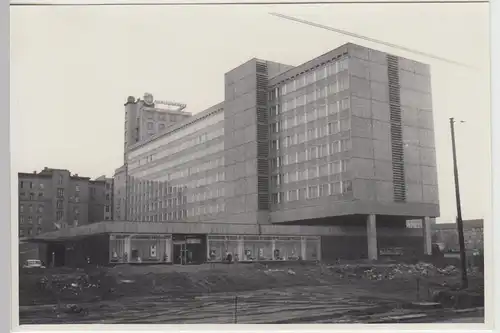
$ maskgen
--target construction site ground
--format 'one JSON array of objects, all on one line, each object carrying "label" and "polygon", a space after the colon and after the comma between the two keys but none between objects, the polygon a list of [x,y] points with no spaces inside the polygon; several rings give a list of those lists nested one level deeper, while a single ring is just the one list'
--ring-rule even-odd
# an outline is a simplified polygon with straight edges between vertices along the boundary
[{"label": "construction site ground", "polygon": [[478,300],[483,292],[483,276],[478,272],[471,272],[469,293],[477,296],[471,300],[436,307],[436,303],[422,303],[436,300],[439,291],[451,290],[460,280],[460,273],[453,267],[437,268],[429,264],[368,264],[358,263],[335,265],[304,263],[283,263],[279,265],[251,264],[207,264],[199,266],[145,266],[123,265],[112,267],[88,267],[84,269],[56,268],[20,270],[19,288],[20,324],[78,324],[91,323],[110,324],[141,323],[146,324],[253,323],[367,323],[412,321],[417,322],[431,322],[451,320],[463,317],[464,313],[452,308],[469,308],[467,316],[482,318],[482,302]]}]

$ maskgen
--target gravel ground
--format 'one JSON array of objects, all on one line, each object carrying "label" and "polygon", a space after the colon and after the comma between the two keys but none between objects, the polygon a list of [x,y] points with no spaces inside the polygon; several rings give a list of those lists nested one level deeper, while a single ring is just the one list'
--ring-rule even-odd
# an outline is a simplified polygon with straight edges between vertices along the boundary
[{"label": "gravel ground", "polygon": [[[429,288],[441,285],[445,280],[450,283],[456,280],[456,276],[427,276],[416,283],[416,277],[402,277],[374,278],[373,273],[358,275],[339,273],[339,268],[330,268],[320,265],[302,265],[270,268],[260,265],[248,265],[237,267],[218,266],[214,268],[208,265],[193,267],[127,267],[103,268],[96,271],[52,270],[25,273],[20,280],[20,324],[73,324],[96,323],[106,324],[145,323],[165,324],[232,323],[236,321],[242,323],[359,323],[375,321],[383,317],[411,314],[420,311],[402,309],[401,304],[429,298]],[[51,290],[42,292],[35,287],[37,281],[44,276],[53,281]],[[81,282],[78,277],[93,275],[90,282]],[[77,311],[67,311],[67,305],[75,303]],[[116,289],[110,297],[108,289]],[[235,295],[238,301],[235,307]]]}]

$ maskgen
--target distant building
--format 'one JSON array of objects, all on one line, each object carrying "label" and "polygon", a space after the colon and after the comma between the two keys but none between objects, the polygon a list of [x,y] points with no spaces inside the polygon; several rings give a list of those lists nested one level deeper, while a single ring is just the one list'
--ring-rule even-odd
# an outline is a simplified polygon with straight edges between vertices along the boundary
[{"label": "distant building", "polygon": [[45,168],[41,172],[25,173],[18,173],[19,203],[19,234],[20,238],[34,236],[46,232],[70,227],[74,227],[100,221],[112,219],[112,207],[113,179],[101,177],[95,180],[75,174],[71,174],[69,170]]},{"label": "distant building", "polygon": [[114,178],[113,199],[114,212],[113,214],[114,220],[125,220],[126,204],[126,170],[124,166],[123,166],[115,170]]},{"label": "distant building", "polygon": [[[455,252],[459,250],[458,233],[456,223],[437,223],[433,225],[432,238],[433,242],[442,244],[445,252]],[[464,220],[464,233],[465,247],[470,250],[477,249],[479,250],[484,248],[484,244],[483,219],[476,219],[472,220]]]}]

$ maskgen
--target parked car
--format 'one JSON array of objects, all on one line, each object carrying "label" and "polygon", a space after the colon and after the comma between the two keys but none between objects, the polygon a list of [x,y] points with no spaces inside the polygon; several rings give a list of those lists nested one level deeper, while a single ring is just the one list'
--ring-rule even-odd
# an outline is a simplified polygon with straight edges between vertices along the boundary
[{"label": "parked car", "polygon": [[23,268],[45,268],[41,260],[33,259],[29,259],[31,260],[26,260],[23,266]]}]

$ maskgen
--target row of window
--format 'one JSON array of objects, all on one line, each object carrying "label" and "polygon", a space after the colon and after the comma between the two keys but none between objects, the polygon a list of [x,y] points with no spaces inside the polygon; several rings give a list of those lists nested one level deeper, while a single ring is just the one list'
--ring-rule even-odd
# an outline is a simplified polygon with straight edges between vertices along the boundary
[{"label": "row of window", "polygon": [[[28,182],[30,183],[27,185],[29,188],[29,189],[33,189],[35,186],[36,185],[32,182]],[[19,186],[20,184],[20,188],[25,188],[25,183],[24,181],[20,181]],[[43,183],[39,183],[38,186],[40,190],[43,190],[44,189],[44,185]]]},{"label": "row of window", "polygon": [[275,170],[282,167],[282,166],[305,162],[326,157],[331,156],[338,153],[347,151],[352,148],[350,139],[343,139],[331,143],[314,146],[306,148],[304,151],[290,152],[285,152],[282,156],[278,156],[270,160],[271,169]]},{"label": "row of window", "polygon": [[225,196],[225,188],[221,187],[222,188],[212,189],[207,189],[203,192],[195,194],[192,194],[188,196],[187,201],[188,203],[192,203],[202,201],[208,200]]},{"label": "row of window", "polygon": [[[39,204],[37,207],[37,211],[38,213],[42,213],[44,209],[44,205],[43,204]],[[22,213],[25,211],[25,206],[24,204],[20,204],[19,208],[19,212]],[[29,204],[28,207],[28,212],[31,213],[33,212],[34,208],[35,207],[31,204]]]},{"label": "row of window", "polygon": [[[333,120],[319,127],[309,128],[305,132],[292,134],[291,139],[295,140],[290,142],[292,144],[299,144],[311,140],[329,135],[333,135],[338,133],[344,131],[350,130],[350,118],[344,118],[346,119]],[[270,128],[272,133],[278,133],[283,130],[280,126],[280,123],[273,123]]]},{"label": "row of window", "polygon": [[161,151],[138,159],[137,164],[139,165],[150,162],[154,159],[157,160],[166,156],[170,156],[182,151],[200,144],[202,144],[215,138],[224,135],[224,128],[221,128],[215,131],[207,132],[198,135],[194,138],[190,140],[185,141],[179,144],[173,144],[171,148],[165,149]]},{"label": "row of window", "polygon": [[297,171],[287,172],[283,174],[273,175],[271,178],[273,186],[277,187],[285,184],[300,181],[308,180],[326,176],[339,174],[348,171],[348,160],[342,160],[329,163],[318,166],[313,166],[301,171]]},{"label": "row of window", "polygon": [[273,193],[271,197],[271,202],[274,204],[279,204],[285,202],[292,202],[302,200],[309,200],[327,196],[332,195],[337,195],[350,192],[352,191],[352,181],[343,181],[341,182],[336,182],[328,184],[324,184],[312,186],[309,186],[305,188],[290,190],[285,192],[281,192]]},{"label": "row of window", "polygon": [[223,157],[208,161],[197,166],[191,167],[174,172],[170,174],[169,179],[170,180],[174,180],[183,178],[188,177],[195,174],[216,168],[220,166],[224,166],[224,157]]},{"label": "row of window", "polygon": [[225,203],[220,203],[207,205],[203,205],[195,207],[192,208],[187,211],[188,212],[187,216],[190,217],[205,215],[208,215],[221,213],[225,211]]},{"label": "row of window", "polygon": [[[293,112],[286,113],[281,116],[279,121],[277,121],[278,125],[271,124],[271,129],[272,133],[275,125],[276,127],[276,131],[282,131],[319,119],[329,116],[337,115],[341,112],[350,108],[350,100],[348,97],[338,101],[329,103],[324,100],[324,104],[308,108],[296,109],[295,115]],[[279,105],[277,105],[273,108],[278,111]]]},{"label": "row of window", "polygon": [[[26,219],[27,223],[29,224],[33,224],[33,216],[27,216]],[[25,222],[25,216],[21,216],[23,215],[19,216],[19,222],[20,224],[24,224]],[[38,225],[41,225],[43,220],[41,216],[37,216],[36,219]]]},{"label": "row of window", "polygon": [[177,196],[185,194],[186,190],[210,185],[216,183],[225,181],[225,172],[221,171],[212,175],[193,180],[184,185],[168,186],[166,182],[140,181],[135,180],[131,187],[134,194],[139,197],[165,197],[174,195]]},{"label": "row of window", "polygon": [[[27,228],[26,233],[24,229],[20,229],[19,232],[19,236],[22,237],[27,236],[31,236],[33,234],[32,229],[28,229]],[[41,233],[42,232],[42,228],[37,228],[37,235]]]},{"label": "row of window", "polygon": [[271,140],[270,145],[271,150],[275,151],[279,151],[281,147],[286,148],[295,145],[305,143],[306,141],[310,141],[325,137],[326,136],[333,135],[350,130],[350,119],[346,118],[339,121],[333,121],[323,125],[318,126],[320,127],[309,128],[304,132],[288,135],[281,139],[279,138]]},{"label": "row of window", "polygon": [[[211,145],[201,150],[194,152],[190,154],[185,154],[179,157],[169,155],[167,151],[161,151],[155,154],[155,159],[157,160],[164,157],[170,157],[170,159],[164,163],[159,164],[148,168],[144,168],[144,173],[148,175],[149,178],[162,178],[159,180],[170,180],[170,175],[165,171],[199,159],[204,158],[210,155],[216,154],[224,150],[224,143],[222,142],[217,144]],[[129,162],[129,170],[133,176],[133,174],[139,166],[134,163],[130,164]]]},{"label": "row of window", "polygon": [[[39,200],[43,199],[44,195],[44,192],[38,192],[37,194],[33,192],[30,192],[28,198],[31,201],[36,199],[37,198]],[[23,192],[19,192],[20,197],[26,197],[26,192],[22,191]]]},{"label": "row of window", "polygon": [[[299,76],[283,85],[280,90],[279,93],[282,96],[286,95],[290,93],[303,88],[320,80],[322,80],[329,76],[335,75],[343,71],[348,69],[349,60],[348,56],[334,61],[333,61],[314,70]],[[270,98],[271,100],[277,97],[278,91],[276,90],[270,94]]]},{"label": "row of window", "polygon": [[184,197],[170,199],[161,201],[145,203],[140,201],[137,197],[131,199],[136,202],[133,204],[132,208],[136,212],[153,212],[158,210],[175,208],[180,205],[187,203],[187,197],[183,196]]},{"label": "row of window", "polygon": [[[325,99],[329,96],[337,94],[342,91],[349,89],[349,78],[350,77],[346,76],[341,78],[335,82],[331,83],[327,86],[320,88],[314,90],[306,94],[301,95],[288,99],[284,100],[281,104],[281,111],[286,112],[306,105],[315,102],[321,104],[325,104]],[[280,109],[278,107],[276,110],[276,114],[279,114]]]}]

